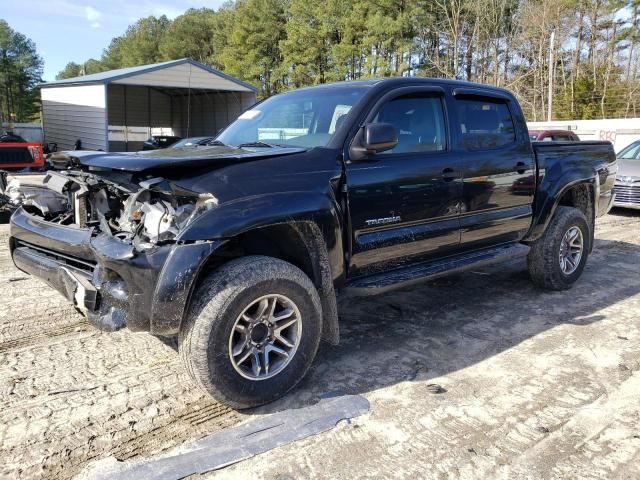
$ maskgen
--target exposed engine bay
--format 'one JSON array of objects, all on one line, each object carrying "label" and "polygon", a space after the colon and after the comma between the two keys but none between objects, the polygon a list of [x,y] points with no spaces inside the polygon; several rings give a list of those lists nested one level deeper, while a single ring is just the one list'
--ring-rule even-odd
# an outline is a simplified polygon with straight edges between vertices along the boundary
[{"label": "exposed engine bay", "polygon": [[174,240],[180,231],[204,211],[217,205],[218,201],[212,194],[196,192],[182,188],[163,178],[158,177],[136,182],[130,173],[106,171],[98,175],[88,172],[68,170],[60,172],[52,171],[44,179],[42,187],[30,186],[21,186],[17,183],[7,185],[7,195],[16,203],[20,203],[29,213],[37,215],[52,223],[83,228],[92,228],[97,232],[105,233],[124,242],[142,249]]}]

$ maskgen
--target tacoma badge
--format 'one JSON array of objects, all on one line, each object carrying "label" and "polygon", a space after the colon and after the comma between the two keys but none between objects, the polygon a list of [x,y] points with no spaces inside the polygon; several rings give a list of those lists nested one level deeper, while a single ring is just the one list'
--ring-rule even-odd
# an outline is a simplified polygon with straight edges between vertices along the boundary
[{"label": "tacoma badge", "polygon": [[375,225],[379,225],[400,222],[402,217],[398,216],[392,216],[390,217],[384,217],[382,218],[365,220],[365,222],[368,226]]}]

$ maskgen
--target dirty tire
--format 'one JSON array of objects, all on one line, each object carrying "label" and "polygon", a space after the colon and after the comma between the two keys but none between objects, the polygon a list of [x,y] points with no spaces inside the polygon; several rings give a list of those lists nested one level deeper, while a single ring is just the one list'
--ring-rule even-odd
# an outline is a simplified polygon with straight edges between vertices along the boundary
[{"label": "dirty tire", "polygon": [[[580,210],[572,207],[559,206],[555,213],[543,236],[531,245],[531,249],[528,255],[528,269],[533,283],[542,288],[550,290],[565,290],[571,288],[581,275],[587,260],[592,238],[586,217]],[[560,267],[559,256],[561,244],[565,233],[574,226],[581,230],[584,242],[582,256],[576,270],[570,275],[565,274]]]},{"label": "dirty tire", "polygon": [[[207,276],[193,295],[187,318],[179,336],[179,352],[186,369],[196,385],[220,402],[237,409],[255,407],[272,401],[282,396],[291,389],[303,378],[313,361],[320,342],[322,327],[321,303],[316,289],[306,274],[288,262],[266,256],[249,256],[228,262]],[[234,323],[243,310],[255,300],[266,294],[282,294],[292,300],[299,309],[302,320],[302,334],[299,345],[293,357],[280,373],[268,379],[254,380],[245,378],[234,369],[229,356],[229,340]]]}]

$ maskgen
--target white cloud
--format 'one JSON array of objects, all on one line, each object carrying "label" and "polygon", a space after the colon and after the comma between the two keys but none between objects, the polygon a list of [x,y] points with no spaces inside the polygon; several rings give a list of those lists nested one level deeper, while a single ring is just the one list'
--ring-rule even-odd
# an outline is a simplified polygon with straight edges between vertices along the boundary
[{"label": "white cloud", "polygon": [[100,19],[102,15],[100,11],[90,6],[86,6],[85,11],[87,20],[89,21],[92,28],[100,28],[101,24],[100,23]]}]

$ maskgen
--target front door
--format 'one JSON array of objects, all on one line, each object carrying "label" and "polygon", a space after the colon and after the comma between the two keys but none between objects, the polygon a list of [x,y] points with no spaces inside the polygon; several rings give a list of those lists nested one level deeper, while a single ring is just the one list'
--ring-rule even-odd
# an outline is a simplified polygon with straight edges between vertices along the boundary
[{"label": "front door", "polygon": [[411,92],[385,98],[368,116],[367,123],[383,122],[394,125],[398,133],[399,142],[395,148],[375,155],[367,160],[347,163],[347,178],[350,218],[352,226],[350,276],[359,276],[382,270],[400,267],[408,263],[450,253],[459,246],[460,236],[458,217],[462,191],[462,177],[456,157],[451,150],[445,119],[443,90],[412,88]]}]

